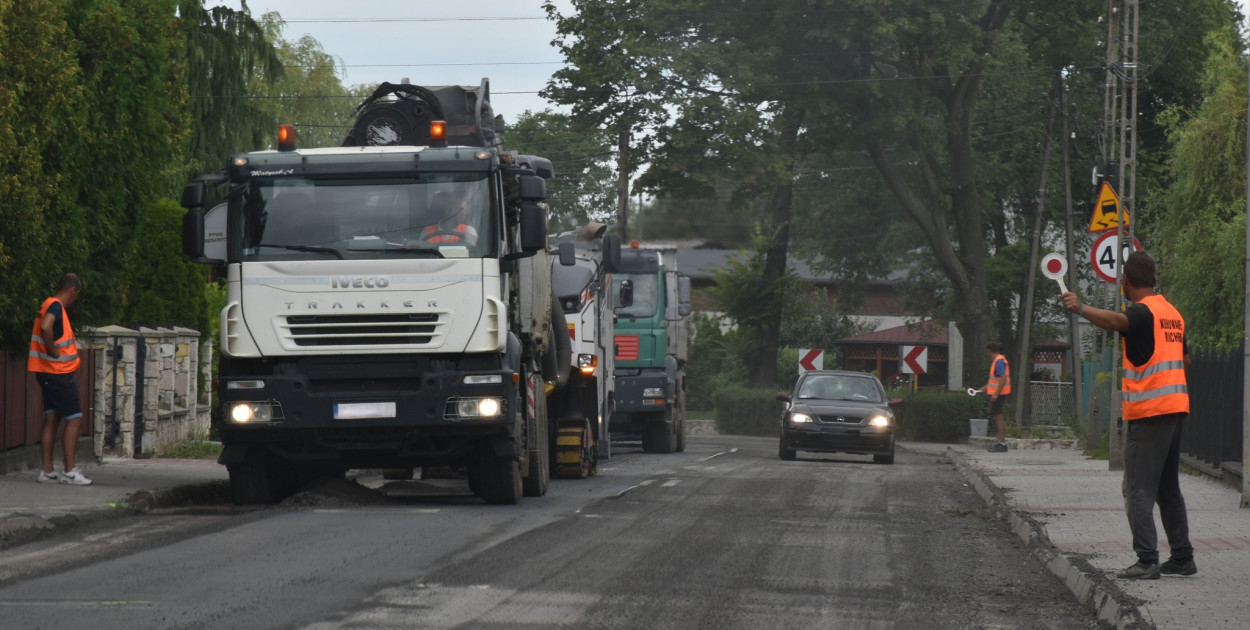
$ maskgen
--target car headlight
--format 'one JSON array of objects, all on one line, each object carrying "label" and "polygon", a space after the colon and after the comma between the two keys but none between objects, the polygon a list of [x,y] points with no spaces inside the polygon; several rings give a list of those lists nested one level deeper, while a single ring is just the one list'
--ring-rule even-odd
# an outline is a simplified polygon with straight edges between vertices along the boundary
[{"label": "car headlight", "polygon": [[232,422],[236,424],[247,424],[268,423],[282,420],[281,406],[275,402],[238,402],[231,404],[229,415]]},{"label": "car headlight", "polygon": [[878,414],[871,417],[868,424],[874,427],[887,427],[891,425],[891,419],[887,416],[880,414]]},{"label": "car headlight", "polygon": [[642,393],[643,397],[651,397],[649,398],[661,397],[664,395],[663,388],[659,387],[654,387],[650,388],[644,388]]},{"label": "car headlight", "polygon": [[812,423],[813,419],[808,414],[802,413],[792,413],[790,416],[790,421],[795,424],[804,423]]}]

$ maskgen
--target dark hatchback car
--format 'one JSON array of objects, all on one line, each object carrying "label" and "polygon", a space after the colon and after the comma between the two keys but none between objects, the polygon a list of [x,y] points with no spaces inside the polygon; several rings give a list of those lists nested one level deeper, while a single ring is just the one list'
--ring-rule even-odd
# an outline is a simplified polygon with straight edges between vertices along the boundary
[{"label": "dark hatchback car", "polygon": [[859,372],[823,370],[801,373],[792,394],[778,393],[777,399],[787,403],[780,425],[779,457],[784,460],[795,460],[797,450],[832,453],[872,454],[875,463],[890,464],[894,463],[895,421],[889,406],[901,403],[901,399],[888,400],[884,387],[873,374]]}]

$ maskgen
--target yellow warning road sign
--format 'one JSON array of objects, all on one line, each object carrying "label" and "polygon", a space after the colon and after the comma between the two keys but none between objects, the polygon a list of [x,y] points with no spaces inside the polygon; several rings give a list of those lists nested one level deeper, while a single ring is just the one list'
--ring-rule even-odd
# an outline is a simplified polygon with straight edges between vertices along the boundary
[{"label": "yellow warning road sign", "polygon": [[1093,211],[1088,231],[1092,234],[1120,227],[1121,211],[1123,211],[1123,225],[1127,228],[1131,223],[1131,218],[1128,213],[1127,209],[1122,209],[1119,197],[1109,183],[1102,181],[1096,205]]}]

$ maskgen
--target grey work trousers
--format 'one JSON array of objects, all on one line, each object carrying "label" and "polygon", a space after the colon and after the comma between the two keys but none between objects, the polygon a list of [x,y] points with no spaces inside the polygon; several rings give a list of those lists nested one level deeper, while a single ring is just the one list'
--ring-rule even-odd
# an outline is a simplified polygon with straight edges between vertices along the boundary
[{"label": "grey work trousers", "polygon": [[1179,485],[1179,468],[1182,428],[1186,414],[1170,414],[1126,421],[1125,465],[1122,489],[1134,550],[1142,563],[1158,563],[1159,556],[1153,510],[1155,503],[1159,505],[1161,519],[1173,558],[1185,560],[1193,558],[1193,548],[1190,541],[1186,507]]}]

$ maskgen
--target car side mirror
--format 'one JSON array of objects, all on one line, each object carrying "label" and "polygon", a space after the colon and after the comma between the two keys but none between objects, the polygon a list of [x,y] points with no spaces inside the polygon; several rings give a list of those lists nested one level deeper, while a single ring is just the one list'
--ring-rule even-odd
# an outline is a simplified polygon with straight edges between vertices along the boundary
[{"label": "car side mirror", "polygon": [[775,399],[782,402],[790,402],[791,398],[790,394],[785,392],[781,392],[776,394]]},{"label": "car side mirror", "polygon": [[900,398],[892,398],[887,402],[891,406],[902,406],[904,403],[904,399]]}]

